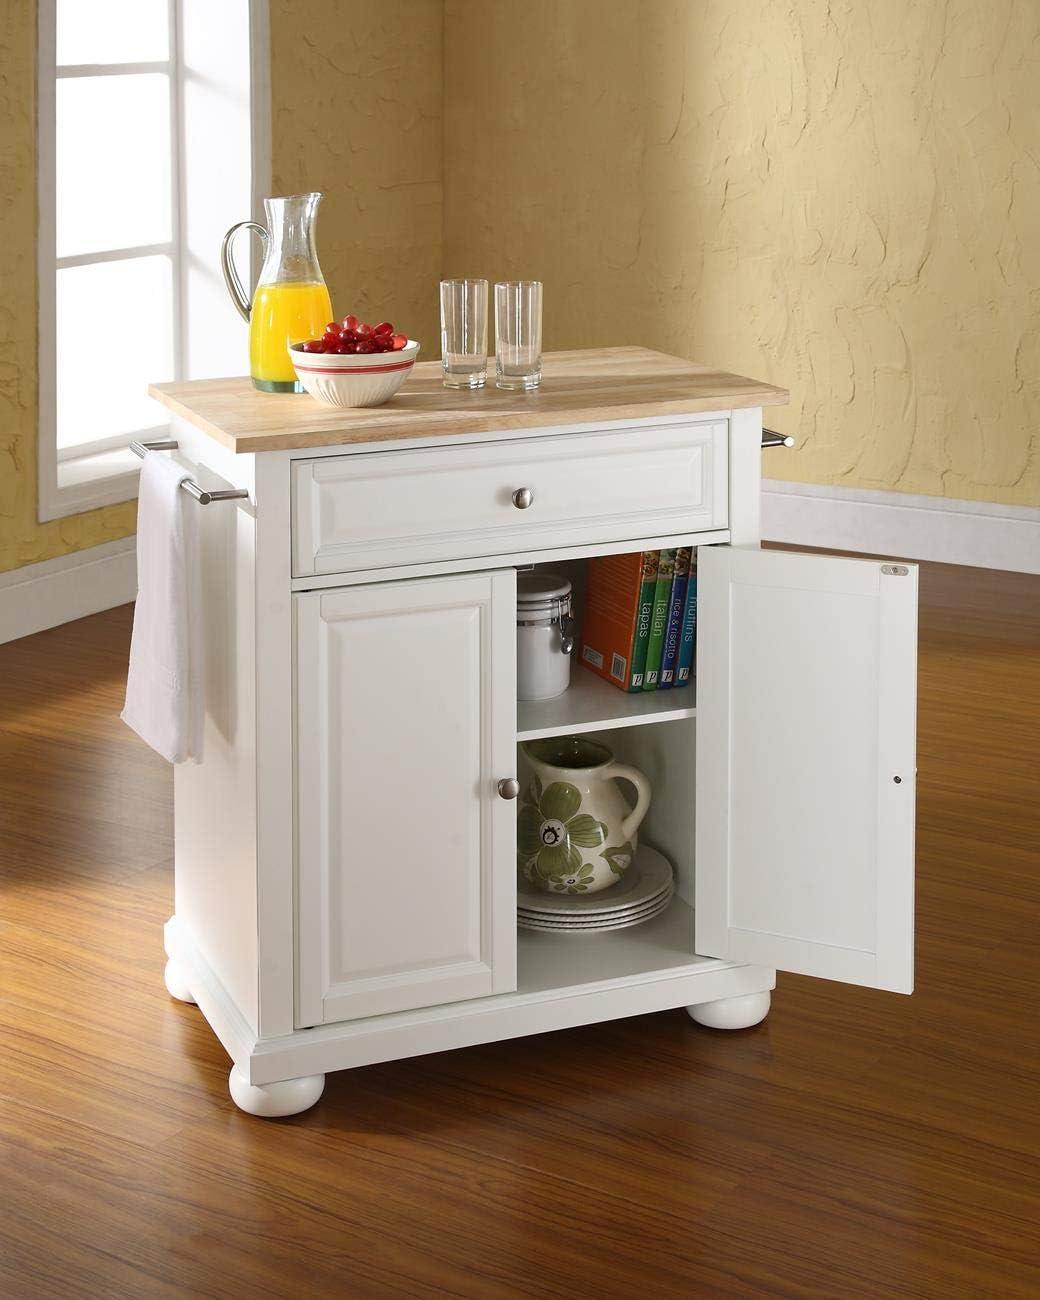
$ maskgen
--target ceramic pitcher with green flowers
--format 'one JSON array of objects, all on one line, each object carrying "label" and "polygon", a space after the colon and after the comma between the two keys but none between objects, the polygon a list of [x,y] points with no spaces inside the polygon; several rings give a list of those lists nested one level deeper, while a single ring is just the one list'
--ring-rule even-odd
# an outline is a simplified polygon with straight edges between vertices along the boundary
[{"label": "ceramic pitcher with green flowers", "polygon": [[[590,894],[607,888],[618,881],[632,861],[637,847],[637,831],[649,808],[652,791],[647,777],[635,768],[618,763],[607,746],[576,735],[526,742],[522,747],[532,770],[518,809],[518,863],[520,872],[531,884],[547,892]],[[634,809],[629,806],[616,782],[619,778],[632,784],[637,794]]]}]

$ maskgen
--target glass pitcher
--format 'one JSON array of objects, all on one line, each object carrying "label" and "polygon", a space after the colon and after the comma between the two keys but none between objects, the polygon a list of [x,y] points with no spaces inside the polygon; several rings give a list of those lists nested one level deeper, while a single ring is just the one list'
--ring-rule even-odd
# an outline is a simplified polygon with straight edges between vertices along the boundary
[{"label": "glass pitcher", "polygon": [[[238,223],[225,234],[221,251],[221,263],[226,285],[239,314],[249,323],[250,371],[254,386],[264,392],[303,392],[287,350],[290,344],[321,336],[332,315],[330,296],[317,259],[315,244],[315,225],[321,193],[310,193],[265,199],[267,227],[251,221]],[[265,257],[252,302],[247,296],[231,257],[233,238],[242,229],[254,230],[263,239]]]}]

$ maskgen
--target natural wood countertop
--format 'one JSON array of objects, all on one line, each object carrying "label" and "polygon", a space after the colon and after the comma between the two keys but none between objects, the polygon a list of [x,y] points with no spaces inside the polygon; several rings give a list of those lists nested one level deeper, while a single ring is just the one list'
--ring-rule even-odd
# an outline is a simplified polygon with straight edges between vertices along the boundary
[{"label": "natural wood countertop", "polygon": [[329,407],[304,394],[266,394],[255,390],[245,377],[152,385],[150,395],[231,450],[248,453],[476,433],[786,404],[790,395],[786,390],[643,348],[621,347],[545,354],[542,385],[532,393],[499,390],[493,384],[494,357],[490,357],[488,387],[469,393],[443,387],[440,361],[419,363],[393,400],[379,407],[347,409]]}]

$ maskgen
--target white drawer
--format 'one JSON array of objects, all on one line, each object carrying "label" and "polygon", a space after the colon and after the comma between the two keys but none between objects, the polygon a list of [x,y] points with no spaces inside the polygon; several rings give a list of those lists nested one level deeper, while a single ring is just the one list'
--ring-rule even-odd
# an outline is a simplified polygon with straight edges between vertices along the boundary
[{"label": "white drawer", "polygon": [[[378,568],[722,528],[727,526],[727,420],[681,425],[663,425],[606,433],[542,437],[467,446],[345,455],[293,463],[293,573],[298,576]],[[532,503],[524,510],[514,505],[514,493],[527,487]]]}]

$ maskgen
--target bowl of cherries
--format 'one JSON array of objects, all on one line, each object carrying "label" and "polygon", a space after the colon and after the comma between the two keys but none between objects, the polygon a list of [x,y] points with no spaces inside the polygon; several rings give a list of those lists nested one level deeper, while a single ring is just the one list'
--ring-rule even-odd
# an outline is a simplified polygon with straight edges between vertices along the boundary
[{"label": "bowl of cherries", "polygon": [[351,314],[340,321],[329,322],[322,337],[291,345],[289,350],[297,375],[305,390],[316,399],[330,405],[342,407],[362,407],[383,404],[395,394],[412,369],[420,350],[420,344],[395,331],[393,324],[385,321],[373,326]]}]

